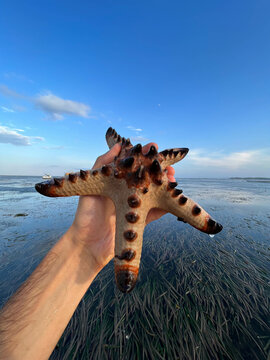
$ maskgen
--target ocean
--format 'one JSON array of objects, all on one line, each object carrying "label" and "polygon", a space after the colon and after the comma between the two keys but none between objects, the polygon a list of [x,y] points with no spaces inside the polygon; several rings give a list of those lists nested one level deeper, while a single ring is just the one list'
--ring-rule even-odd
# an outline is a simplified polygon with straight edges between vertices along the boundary
[{"label": "ocean", "polygon": [[[270,351],[269,307],[270,233],[270,179],[264,178],[204,179],[176,179],[184,193],[198,203],[223,225],[223,230],[213,238],[192,228],[187,224],[176,221],[175,217],[169,214],[148,225],[145,230],[140,277],[135,289],[128,295],[121,294],[115,287],[113,268],[111,263],[99,274],[82,301],[50,359],[241,359],[267,359]],[[39,177],[21,176],[0,176],[0,308],[31,273],[54,244],[72,223],[78,201],[78,197],[62,198],[50,198],[42,196],[35,191],[34,184],[43,180]]]}]

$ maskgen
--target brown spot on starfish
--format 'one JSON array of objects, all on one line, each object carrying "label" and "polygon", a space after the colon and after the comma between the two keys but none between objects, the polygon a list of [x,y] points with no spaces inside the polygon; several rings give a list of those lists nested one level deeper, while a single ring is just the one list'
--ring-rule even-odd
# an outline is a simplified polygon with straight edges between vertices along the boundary
[{"label": "brown spot on starfish", "polygon": [[106,165],[97,170],[82,171],[35,185],[36,190],[43,195],[55,197],[81,195],[103,195],[111,198],[115,205],[116,213],[115,270],[116,283],[119,289],[125,293],[130,292],[134,287],[136,283],[139,269],[145,223],[148,212],[153,208],[160,208],[177,216],[179,220],[186,222],[197,229],[209,234],[216,234],[222,230],[222,225],[213,220],[207,212],[193,201],[182,194],[182,190],[176,189],[177,183],[168,181],[166,168],[183,159],[188,152],[188,148],[175,148],[158,152],[153,145],[147,154],[142,154],[142,147],[140,143],[133,147],[129,139],[122,138],[114,129],[108,128],[106,135],[107,144],[111,149],[117,142],[122,145],[121,151],[111,164]]}]

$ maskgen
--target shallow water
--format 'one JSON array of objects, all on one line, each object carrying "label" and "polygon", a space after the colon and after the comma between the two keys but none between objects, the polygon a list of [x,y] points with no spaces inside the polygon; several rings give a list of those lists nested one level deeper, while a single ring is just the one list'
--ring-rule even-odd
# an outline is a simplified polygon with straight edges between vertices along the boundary
[{"label": "shallow water", "polygon": [[[270,346],[267,326],[263,325],[269,315],[269,291],[270,205],[270,182],[266,179],[262,180],[240,179],[178,179],[179,187],[202,206],[218,221],[224,226],[223,231],[212,238],[182,223],[177,222],[175,217],[167,215],[158,221],[147,226],[145,233],[140,278],[134,291],[129,296],[122,296],[115,288],[112,264],[106,267],[95,282],[77,311],[51,359],[78,358],[116,358],[138,358],[133,349],[144,349],[140,358],[177,358],[204,359],[221,358],[266,359]],[[51,198],[43,197],[35,191],[34,184],[41,181],[40,177],[26,177],[0,176],[0,308],[7,299],[29,275],[52,246],[72,222],[78,201],[77,197],[67,198]],[[93,300],[104,281],[109,283],[102,313],[108,320],[107,328],[103,329],[104,322],[100,323],[100,330],[91,330],[92,318],[88,318],[88,309],[95,308]],[[174,333],[167,337],[171,330],[163,324],[169,319],[164,316],[164,323],[155,324],[155,311],[159,310],[161,318],[168,312],[170,295],[162,296],[164,292],[180,298],[173,309],[185,309],[186,318],[181,311],[172,318]],[[131,328],[110,326],[114,318],[110,314],[116,312],[116,299],[121,309],[116,315],[120,320],[126,305],[130,308],[129,312]],[[144,324],[150,334],[155,327],[155,335],[134,338],[134,327],[138,332],[142,325],[136,322],[153,316],[152,324]],[[214,308],[223,296],[226,304],[219,307],[204,324],[205,309]],[[89,332],[82,332],[78,318],[87,317]],[[157,308],[146,300],[154,294],[156,299],[164,299],[165,303],[154,303]],[[195,323],[200,322],[200,329],[193,329],[189,318],[194,311]],[[76,350],[71,345],[70,332],[74,333],[75,329],[79,337],[76,337]],[[245,333],[241,316],[244,311],[249,322],[246,326],[249,330]],[[93,345],[89,339],[92,335],[97,343],[103,343],[93,351]],[[228,307],[233,308],[237,320],[231,321]],[[223,315],[227,328],[228,335],[219,322]],[[175,331],[187,338],[183,344],[176,335]],[[135,301],[142,302],[140,307],[131,309]],[[241,340],[241,354],[237,352],[237,343]],[[147,352],[152,345],[156,355]],[[254,310],[253,321],[247,313]],[[259,301],[263,303],[262,308],[254,304]],[[248,292],[243,290],[246,284],[250,287]],[[235,352],[231,354],[228,348],[233,349],[235,345]],[[175,295],[169,285],[177,289]],[[214,342],[209,345],[210,334]],[[150,312],[146,315],[142,314],[144,310]],[[176,352],[170,354],[172,347]],[[87,342],[89,349],[85,351]],[[113,331],[115,336],[108,334]],[[103,336],[101,342],[101,327]],[[184,333],[190,328],[190,333]],[[200,313],[196,309],[203,309]],[[165,341],[172,341],[169,345]],[[219,311],[224,314],[219,316]]]}]

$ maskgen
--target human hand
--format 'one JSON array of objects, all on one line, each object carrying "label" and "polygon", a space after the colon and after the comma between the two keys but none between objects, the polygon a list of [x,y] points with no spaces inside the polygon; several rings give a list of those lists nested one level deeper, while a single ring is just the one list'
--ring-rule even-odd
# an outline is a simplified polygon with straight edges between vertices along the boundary
[{"label": "human hand", "polygon": [[[79,202],[74,221],[69,231],[71,231],[73,235],[73,239],[79,244],[84,246],[84,251],[87,251],[92,258],[100,271],[114,256],[114,247],[116,220],[115,207],[111,199],[103,196],[92,195],[90,196],[80,196]],[[93,170],[99,168],[106,164],[113,162],[115,156],[118,156],[122,146],[118,143],[106,153],[98,157],[93,167]],[[166,213],[164,210],[154,208],[149,211],[146,220],[146,225],[150,222],[158,219]],[[173,182],[175,181],[173,168],[170,165],[167,169],[167,175],[169,180]],[[149,150],[153,144],[158,150],[158,145],[152,142],[143,147],[142,151],[145,155]]]}]

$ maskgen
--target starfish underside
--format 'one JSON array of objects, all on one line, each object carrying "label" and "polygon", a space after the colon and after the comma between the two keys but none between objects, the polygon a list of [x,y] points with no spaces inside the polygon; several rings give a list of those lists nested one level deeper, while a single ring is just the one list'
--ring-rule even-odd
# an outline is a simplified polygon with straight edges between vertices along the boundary
[{"label": "starfish underside", "polygon": [[129,139],[122,138],[114,129],[108,128],[106,135],[107,143],[110,149],[117,143],[121,143],[121,150],[119,156],[112,163],[95,170],[81,170],[77,173],[71,173],[61,178],[56,178],[35,185],[36,190],[45,196],[58,197],[80,195],[102,195],[111,198],[114,203],[116,211],[116,225],[115,256],[114,261],[116,282],[119,289],[125,293],[129,292],[134,288],[138,275],[146,217],[151,208],[160,208],[177,216],[180,221],[186,222],[197,229],[209,234],[216,234],[222,230],[222,226],[210,217],[208,213],[191,199],[182,194],[182,190],[176,188],[177,183],[168,181],[166,171],[167,167],[183,159],[188,152],[188,148],[175,148],[158,152],[153,145],[147,154],[143,155],[141,143],[133,146]]}]

